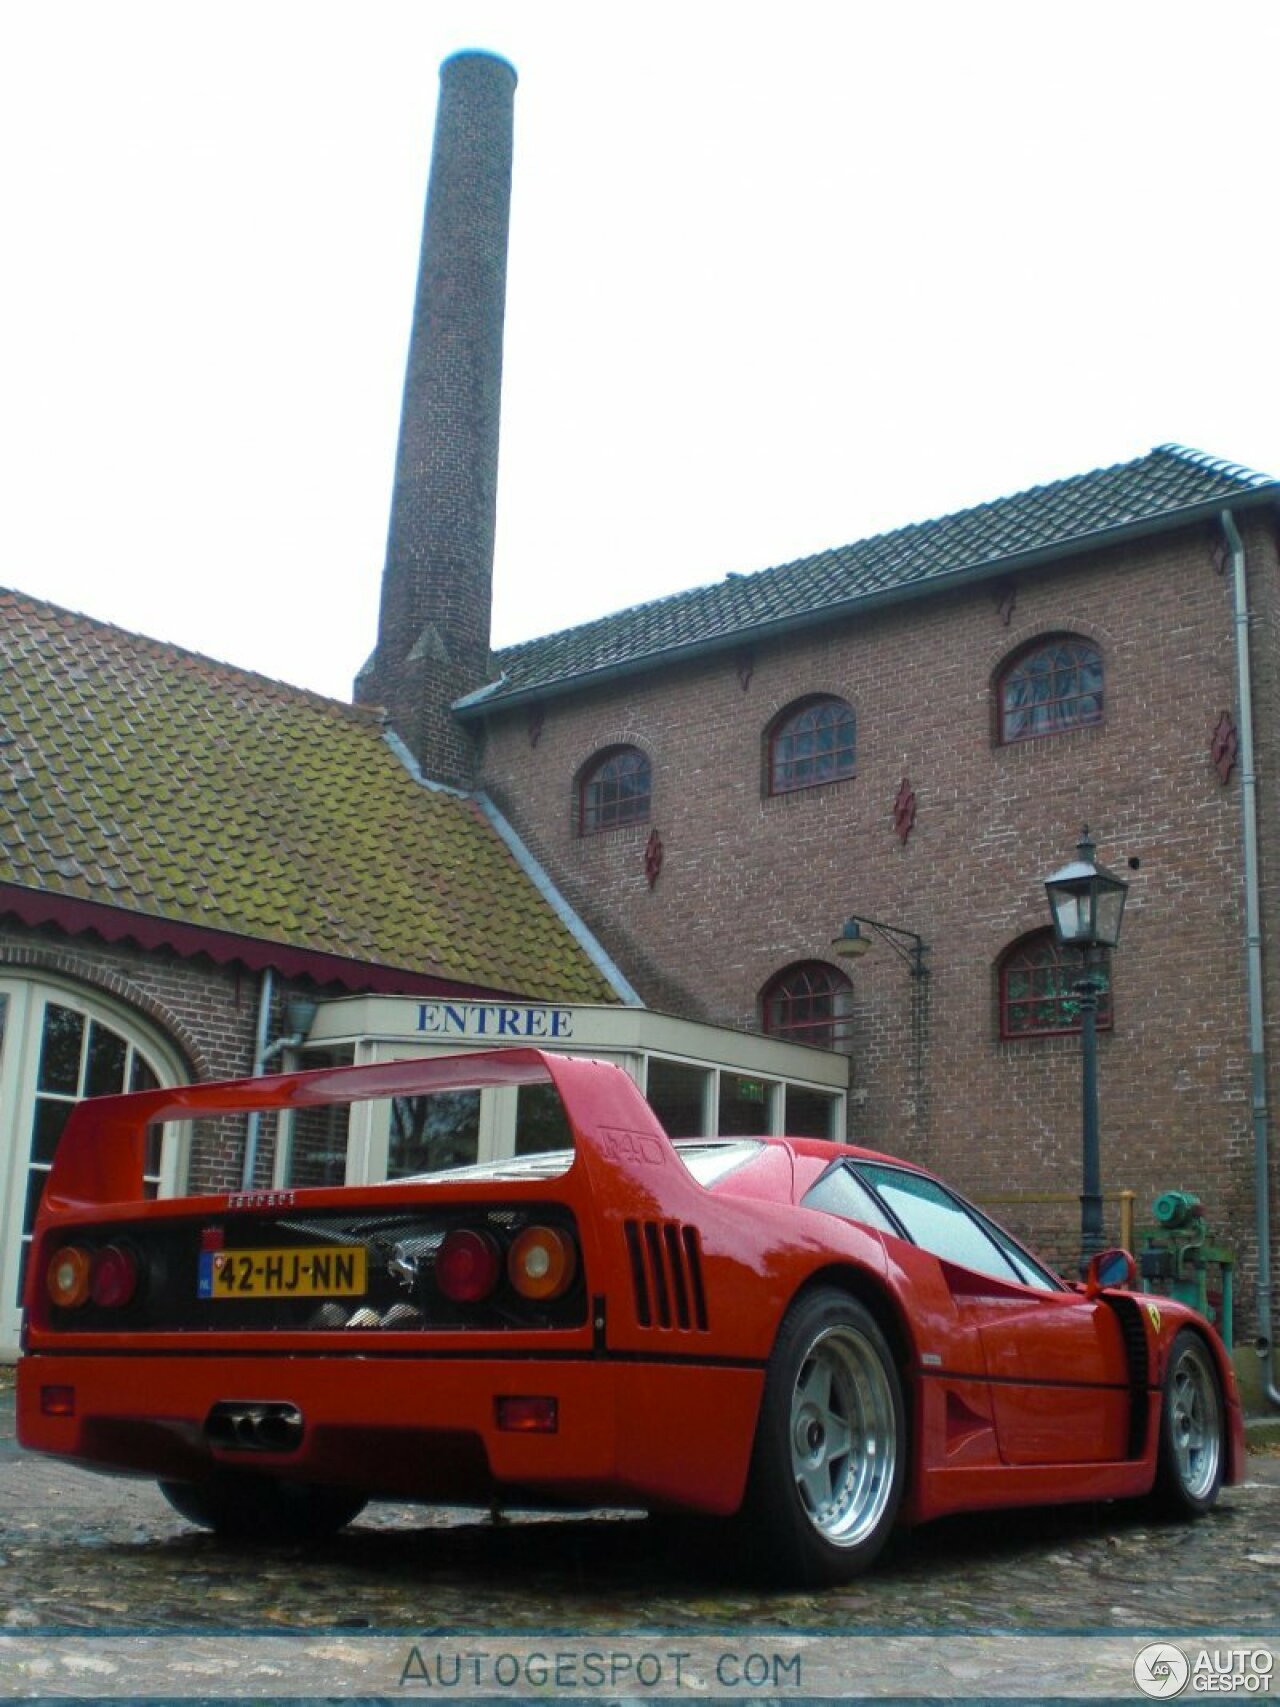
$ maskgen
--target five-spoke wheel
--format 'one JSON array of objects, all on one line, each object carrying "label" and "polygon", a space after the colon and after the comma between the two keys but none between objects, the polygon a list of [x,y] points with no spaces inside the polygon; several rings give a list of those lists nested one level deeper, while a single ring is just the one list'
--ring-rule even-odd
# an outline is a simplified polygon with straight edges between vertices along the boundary
[{"label": "five-spoke wheel", "polygon": [[1158,1466],[1155,1494],[1159,1506],[1176,1515],[1195,1516],[1209,1509],[1216,1500],[1223,1474],[1223,1404],[1219,1380],[1209,1348],[1197,1333],[1184,1329],[1177,1335],[1170,1350],[1164,1385]]},{"label": "five-spoke wheel", "polygon": [[901,1385],[893,1356],[875,1319],[856,1299],[826,1287],[798,1298],[782,1324],[768,1370],[744,1514],[771,1574],[807,1583],[845,1580],[868,1566],[886,1541],[901,1501],[905,1464],[905,1425]]}]

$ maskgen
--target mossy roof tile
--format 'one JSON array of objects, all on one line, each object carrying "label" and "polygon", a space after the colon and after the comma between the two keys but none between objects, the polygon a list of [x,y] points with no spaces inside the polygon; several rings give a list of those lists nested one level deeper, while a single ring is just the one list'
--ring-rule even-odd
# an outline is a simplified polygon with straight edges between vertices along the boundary
[{"label": "mossy roof tile", "polygon": [[133,910],[309,950],[550,1000],[607,1001],[616,998],[602,974],[530,881],[474,800],[418,782],[388,743],[376,714],[251,674],[12,592],[0,591],[0,880]]}]

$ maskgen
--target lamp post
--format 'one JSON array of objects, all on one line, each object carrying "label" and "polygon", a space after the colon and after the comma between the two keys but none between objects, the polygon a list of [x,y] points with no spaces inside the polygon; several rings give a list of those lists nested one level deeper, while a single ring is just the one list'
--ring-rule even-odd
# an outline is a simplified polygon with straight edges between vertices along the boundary
[{"label": "lamp post", "polygon": [[1044,880],[1057,940],[1061,944],[1080,948],[1082,974],[1073,987],[1078,996],[1081,1015],[1083,1175],[1081,1197],[1081,1230],[1082,1264],[1103,1247],[1101,1174],[1098,1105],[1096,1017],[1100,985],[1095,975],[1097,950],[1116,946],[1119,937],[1128,884],[1095,862],[1095,846],[1085,825],[1076,852],[1076,859]]}]

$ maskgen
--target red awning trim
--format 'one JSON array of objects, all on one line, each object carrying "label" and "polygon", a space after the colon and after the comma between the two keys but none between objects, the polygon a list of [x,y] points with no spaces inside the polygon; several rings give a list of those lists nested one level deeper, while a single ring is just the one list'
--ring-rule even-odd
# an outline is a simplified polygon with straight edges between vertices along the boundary
[{"label": "red awning trim", "polygon": [[52,927],[70,936],[93,934],[108,943],[128,943],[147,951],[166,949],[183,958],[207,957],[219,965],[237,963],[251,970],[273,969],[287,979],[307,977],[320,986],[337,984],[349,992],[520,999],[522,992],[464,983],[431,973],[363,961],[130,911],[60,894],[0,882],[0,914],[12,915],[31,928]]}]

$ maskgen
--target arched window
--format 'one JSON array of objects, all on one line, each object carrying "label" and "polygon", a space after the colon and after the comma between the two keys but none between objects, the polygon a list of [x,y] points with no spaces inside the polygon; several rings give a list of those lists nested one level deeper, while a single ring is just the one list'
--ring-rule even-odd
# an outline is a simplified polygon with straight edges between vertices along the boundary
[{"label": "arched window", "polygon": [[771,727],[768,744],[767,789],[772,796],[851,777],[855,774],[856,752],[854,711],[845,701],[830,696],[801,701],[784,710]]},{"label": "arched window", "polygon": [[616,746],[597,754],[580,773],[578,792],[578,834],[587,835],[648,821],[650,813],[651,791],[651,773],[649,758],[636,747]]},{"label": "arched window", "polygon": [[845,1042],[849,1036],[852,987],[847,977],[837,969],[823,962],[810,961],[793,964],[778,974],[765,986],[761,996],[762,1027],[766,1034],[831,1049]]},{"label": "arched window", "polygon": [[999,739],[1002,745],[1103,721],[1103,668],[1100,650],[1086,639],[1068,635],[1040,639],[1014,656],[998,677]]},{"label": "arched window", "polygon": [[[1082,974],[1080,955],[1059,945],[1051,929],[1027,935],[1007,950],[999,965],[1000,1034],[1003,1039],[1069,1034],[1081,1030],[1079,999],[1073,987]],[[1094,966],[1092,976],[1102,987],[1098,1000],[1097,1023],[1101,1029],[1113,1025],[1109,965]]]}]

